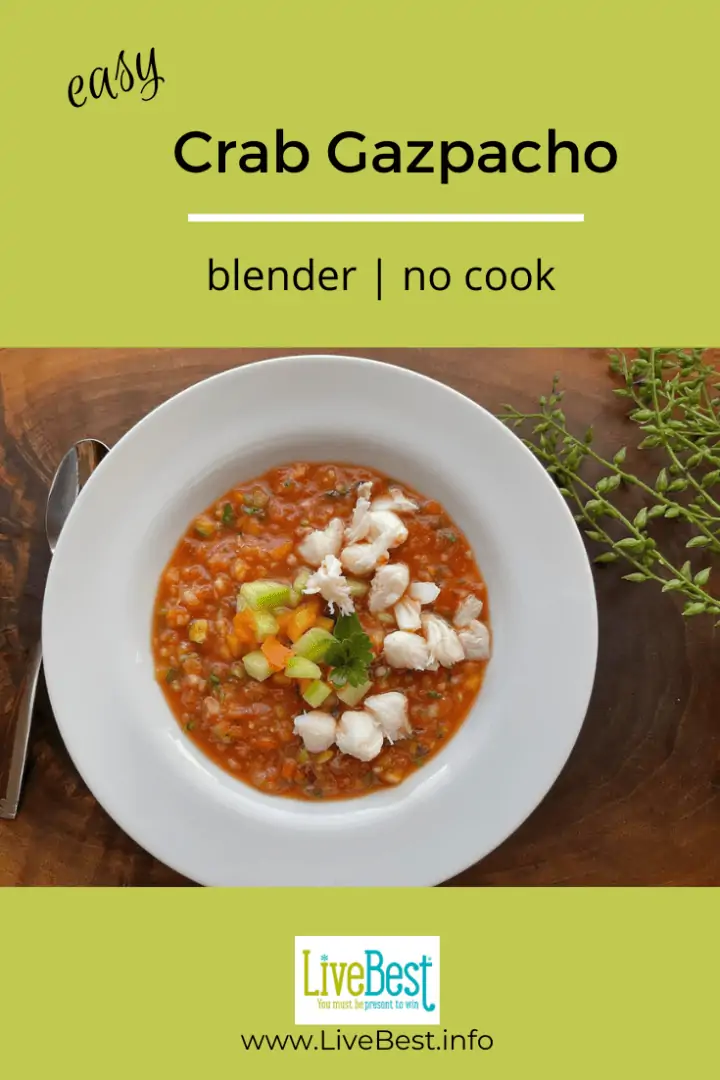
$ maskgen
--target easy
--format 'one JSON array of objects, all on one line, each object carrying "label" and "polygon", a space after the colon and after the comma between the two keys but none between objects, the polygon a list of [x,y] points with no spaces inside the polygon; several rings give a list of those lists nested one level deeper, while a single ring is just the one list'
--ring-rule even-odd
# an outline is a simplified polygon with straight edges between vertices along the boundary
[{"label": "easy", "polygon": [[[154,47],[152,47],[144,70],[140,51],[136,56],[134,70],[125,59],[124,50],[120,50],[113,79],[118,92],[112,92],[110,68],[97,66],[92,70],[87,81],[87,88],[92,98],[99,99],[104,93],[116,100],[120,91],[127,92],[132,90],[136,80],[140,83],[140,96],[143,101],[150,101],[155,97],[160,83],[166,81],[158,73]],[[80,108],[86,103],[85,82],[82,76],[78,74],[72,77],[68,86],[68,99],[73,107]],[[146,97],[145,91],[149,87],[153,91]]]}]

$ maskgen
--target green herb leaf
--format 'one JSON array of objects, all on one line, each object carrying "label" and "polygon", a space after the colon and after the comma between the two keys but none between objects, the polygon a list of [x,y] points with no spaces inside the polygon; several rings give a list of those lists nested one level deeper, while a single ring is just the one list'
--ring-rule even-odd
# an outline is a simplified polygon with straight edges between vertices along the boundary
[{"label": "green herb leaf", "polygon": [[226,503],[223,508],[222,515],[222,524],[226,526],[231,526],[235,521],[235,513],[232,504]]},{"label": "green herb leaf", "polygon": [[352,614],[338,617],[334,630],[335,641],[326,654],[325,661],[332,669],[329,677],[334,686],[341,687],[349,683],[354,688],[368,681],[368,670],[373,659],[372,645],[369,637],[363,630],[357,614]]},{"label": "green herb leaf", "polygon": [[691,549],[705,547],[711,544],[712,540],[708,537],[703,535],[692,537],[686,544],[686,548]]},{"label": "green herb leaf", "polygon": [[663,586],[662,590],[663,592],[672,591],[676,591],[684,588],[685,584],[683,580],[676,578],[674,578],[667,581]]}]

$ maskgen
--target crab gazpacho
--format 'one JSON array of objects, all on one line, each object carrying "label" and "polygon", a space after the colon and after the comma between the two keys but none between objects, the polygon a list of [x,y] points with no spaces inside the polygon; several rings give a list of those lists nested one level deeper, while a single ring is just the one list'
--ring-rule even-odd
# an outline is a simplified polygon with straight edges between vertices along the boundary
[{"label": "crab gazpacho", "polygon": [[481,687],[491,647],[486,588],[468,541],[440,504],[373,470],[358,466],[301,462],[283,466],[235,487],[192,521],[163,572],[154,608],[152,642],[156,673],[174,716],[197,746],[228,772],[263,792],[307,799],[353,797],[399,783],[440,749],[463,723]]}]

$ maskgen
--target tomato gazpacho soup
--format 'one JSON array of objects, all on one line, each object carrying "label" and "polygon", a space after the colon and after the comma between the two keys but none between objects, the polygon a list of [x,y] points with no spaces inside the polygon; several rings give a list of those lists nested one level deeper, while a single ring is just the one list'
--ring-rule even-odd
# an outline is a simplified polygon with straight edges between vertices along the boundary
[{"label": "tomato gazpacho soup", "polygon": [[175,718],[197,746],[231,774],[265,793],[308,799],[350,798],[400,783],[435,754],[459,728],[479,692],[490,653],[486,587],[467,539],[439,503],[373,470],[359,466],[299,462],[277,468],[235,487],[192,521],[163,572],[154,609],[152,641],[157,676]]}]

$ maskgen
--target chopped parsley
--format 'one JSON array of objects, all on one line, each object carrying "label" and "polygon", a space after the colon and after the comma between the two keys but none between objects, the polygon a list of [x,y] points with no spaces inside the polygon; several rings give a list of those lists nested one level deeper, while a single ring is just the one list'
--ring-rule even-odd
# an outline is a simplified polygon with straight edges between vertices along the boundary
[{"label": "chopped parsley", "polygon": [[222,524],[226,526],[231,526],[235,520],[235,513],[231,503],[226,503],[223,508],[222,515]]},{"label": "chopped parsley", "polygon": [[165,678],[166,683],[170,684],[176,681],[179,677],[179,672],[177,669],[170,667],[167,672]]},{"label": "chopped parsley", "polygon": [[372,644],[369,637],[363,630],[358,615],[354,613],[350,615],[341,616],[337,619],[334,630],[335,641],[325,655],[325,662],[331,666],[330,681],[339,688],[348,684],[353,687],[358,687],[369,679],[369,668],[373,660]]},{"label": "chopped parsley", "polygon": [[212,691],[219,700],[222,701],[224,697],[224,693],[220,679],[214,672],[208,675],[208,683],[212,689]]},{"label": "chopped parsley", "polygon": [[431,691],[427,691],[427,696],[433,699],[441,699],[443,695],[439,692],[434,690],[429,690]]},{"label": "chopped parsley", "polygon": [[244,505],[242,508],[244,513],[250,515],[264,515],[264,509],[263,507]]}]

